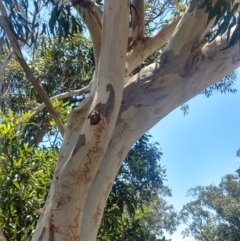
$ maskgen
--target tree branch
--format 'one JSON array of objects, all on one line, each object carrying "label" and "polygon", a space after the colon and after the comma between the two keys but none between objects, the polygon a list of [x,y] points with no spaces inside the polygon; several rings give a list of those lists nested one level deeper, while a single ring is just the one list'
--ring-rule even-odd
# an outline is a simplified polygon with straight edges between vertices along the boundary
[{"label": "tree branch", "polygon": [[172,34],[180,20],[182,16],[183,15],[181,15],[174,19],[163,26],[155,35],[150,37],[143,42],[139,41],[133,48],[130,52],[127,53],[127,69],[126,76],[129,76],[130,73],[143,62],[146,58],[164,45],[171,38]]},{"label": "tree branch", "polygon": [[[207,13],[206,15],[205,9],[198,9],[197,6],[198,3],[194,0],[191,0],[189,5],[178,24],[176,28],[168,45],[164,51],[168,51],[168,50],[172,51],[174,55],[177,55],[184,46],[188,46],[188,49],[190,49],[196,44],[200,41],[205,38],[205,34],[210,30],[215,20],[215,17],[206,27],[206,23],[208,15]],[[184,60],[184,55],[183,58]]]},{"label": "tree branch", "polygon": [[97,5],[93,2],[89,0],[84,0],[79,4],[75,4],[76,0],[71,0],[71,1],[75,8],[82,18],[86,25],[90,33],[93,44],[94,53],[95,65],[97,66],[99,62],[101,45],[101,41],[102,23],[101,21],[102,15],[101,7]]},{"label": "tree branch", "polygon": [[[211,85],[215,83],[222,78],[235,69],[240,66],[240,52],[238,43],[232,48],[225,51],[220,51],[227,45],[227,34],[222,35],[224,36],[219,37],[211,43],[204,45],[196,54],[199,58],[194,57],[196,62],[192,65],[194,72],[188,72],[188,75],[183,77],[179,72],[185,64],[181,57],[181,51],[175,59],[176,62],[167,63],[171,66],[181,65],[178,70],[169,68],[165,71],[166,65],[162,65],[154,63],[144,68],[142,74],[137,74],[129,78],[128,82],[125,86],[121,109],[119,115],[110,143],[115,148],[108,148],[97,174],[89,190],[84,209],[83,219],[84,221],[81,231],[81,235],[83,236],[90,232],[94,232],[87,227],[100,226],[101,214],[97,217],[97,220],[93,218],[96,213],[100,213],[99,210],[103,210],[107,198],[111,189],[119,168],[133,143],[143,135],[150,128],[162,119],[178,106],[186,102]],[[99,183],[104,184],[100,186]],[[93,194],[95,198],[92,198]]]},{"label": "tree branch", "polygon": [[[54,101],[55,99],[59,100],[74,96],[79,95],[83,95],[85,93],[90,91],[91,89],[91,83],[90,81],[89,85],[81,89],[77,90],[75,90],[67,92],[54,96],[50,98],[50,101]],[[46,105],[47,104],[43,103],[38,106],[32,109],[36,113],[38,113],[43,110],[46,106]]]},{"label": "tree branch", "polygon": [[[178,106],[186,102],[208,87],[220,80],[235,69],[240,66],[240,52],[238,43],[233,47],[224,51],[221,50],[227,45],[227,33],[218,37],[211,43],[206,43],[203,47],[201,43],[193,56],[191,52],[189,54],[192,60],[190,66],[188,61],[182,61],[183,52],[187,50],[183,48],[180,53],[168,62],[166,63],[154,63],[144,68],[142,73],[129,78],[128,84],[125,85],[123,100],[127,106],[131,106],[131,119],[133,115],[139,120],[138,123],[133,123],[136,125],[136,129],[131,123],[130,127],[133,132],[143,128],[144,129],[141,134],[145,133],[149,127],[154,125]],[[127,101],[130,91],[134,97],[135,95],[134,101]],[[122,108],[123,113],[119,116],[127,112],[126,108]],[[234,26],[231,30],[230,38],[235,28]],[[133,94],[132,91],[136,91],[137,95]],[[154,118],[148,118],[148,116],[152,116]],[[146,129],[142,126],[146,124]]]},{"label": "tree branch", "polygon": [[9,25],[9,22],[6,10],[1,0],[0,3],[0,11],[2,12],[2,16],[0,16],[0,22],[8,37],[13,47],[13,49],[19,62],[23,69],[27,77],[34,87],[37,92],[40,96],[45,104],[49,112],[52,116],[56,123],[62,136],[64,135],[64,126],[60,118],[57,113],[53,107],[51,102],[46,92],[42,86],[38,83],[38,81],[34,75],[26,62],[23,57],[19,44],[15,38],[13,34]]}]

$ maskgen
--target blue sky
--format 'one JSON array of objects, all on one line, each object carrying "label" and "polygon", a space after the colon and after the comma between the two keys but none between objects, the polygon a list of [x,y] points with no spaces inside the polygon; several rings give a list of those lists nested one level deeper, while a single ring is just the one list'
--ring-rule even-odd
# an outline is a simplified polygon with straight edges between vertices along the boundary
[{"label": "blue sky", "polygon": [[[236,150],[240,148],[240,71],[238,71],[238,79],[234,87],[238,89],[237,94],[223,94],[217,93],[208,98],[203,95],[199,95],[188,102],[190,106],[189,114],[185,117],[179,107],[173,111],[149,131],[153,137],[153,141],[159,142],[164,153],[161,162],[167,170],[167,180],[166,184],[172,189],[172,197],[167,199],[169,203],[173,204],[176,210],[180,211],[183,205],[190,200],[186,195],[187,190],[198,185],[206,186],[212,184],[218,185],[223,175],[230,173],[234,173],[240,166],[240,158],[236,158]],[[187,238],[183,239],[181,233],[183,226],[179,226],[178,231],[171,236],[166,235],[174,241],[180,241],[195,240],[192,238]]]}]

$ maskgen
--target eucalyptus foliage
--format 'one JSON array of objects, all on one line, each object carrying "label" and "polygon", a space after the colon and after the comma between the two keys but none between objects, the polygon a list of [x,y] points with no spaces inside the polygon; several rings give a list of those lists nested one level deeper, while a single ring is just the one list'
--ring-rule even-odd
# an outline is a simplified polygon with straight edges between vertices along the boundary
[{"label": "eucalyptus foliage", "polygon": [[183,232],[184,236],[193,236],[197,240],[202,241],[206,241],[210,240],[215,241],[235,241],[240,240],[240,219],[239,221],[240,213],[240,169],[238,169],[235,174],[229,174],[223,177],[219,185],[217,186],[211,185],[206,187],[198,186],[189,190],[187,194],[195,199],[184,206],[180,213],[180,217],[184,224],[185,224],[189,227]]}]

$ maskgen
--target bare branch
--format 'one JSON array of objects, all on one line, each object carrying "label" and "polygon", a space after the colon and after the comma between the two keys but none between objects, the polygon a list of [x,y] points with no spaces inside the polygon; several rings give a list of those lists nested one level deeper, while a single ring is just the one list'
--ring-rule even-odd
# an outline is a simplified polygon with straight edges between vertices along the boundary
[{"label": "bare branch", "polygon": [[189,49],[191,49],[194,45],[198,43],[203,39],[205,38],[205,34],[210,30],[215,20],[215,17],[206,27],[206,23],[208,15],[205,11],[204,9],[198,9],[196,5],[197,3],[196,1],[192,0],[189,5],[178,24],[176,28],[168,45],[165,50],[166,51],[171,50],[169,51],[173,51],[174,55],[178,54],[183,47],[185,46]]},{"label": "bare branch", "polygon": [[[211,43],[206,43],[203,47],[201,42],[197,44],[194,50],[194,56],[190,51],[187,59],[183,61],[183,53],[187,50],[183,48],[179,54],[174,56],[174,58],[168,58],[166,63],[162,61],[159,63],[158,61],[144,68],[141,73],[129,78],[128,84],[126,84],[123,98],[123,102],[127,105],[131,105],[131,116],[137,116],[139,123],[130,124],[131,133],[133,133],[141,128],[142,133],[140,135],[146,132],[150,127],[154,125],[174,109],[178,106],[186,102],[211,85],[215,83],[231,72],[235,69],[240,66],[240,52],[238,43],[230,49],[223,51],[222,50],[227,44],[227,32],[223,35],[218,37]],[[126,102],[130,93],[136,96],[135,101],[131,100],[131,104]],[[236,26],[231,29],[231,36],[233,32]],[[191,58],[191,65],[187,64],[189,63],[188,58]],[[143,122],[147,129],[143,128]],[[148,118],[149,115],[155,118]],[[137,97],[141,95],[141,99]],[[129,124],[131,121],[129,118]]]},{"label": "bare branch", "polygon": [[84,0],[79,4],[75,4],[75,0],[71,0],[71,1],[74,5],[74,6],[78,13],[79,13],[86,24],[91,36],[92,42],[93,42],[94,56],[96,67],[98,64],[100,56],[101,42],[102,22],[101,23],[102,17],[102,12],[100,7],[98,6],[93,2],[88,0]]},{"label": "bare branch", "polygon": [[[50,98],[50,101],[54,101],[55,99],[59,100],[74,96],[79,95],[83,95],[85,93],[90,91],[91,89],[91,81],[90,84],[87,86],[81,89],[77,90],[75,90],[67,92],[54,96]],[[33,109],[34,112],[37,113],[41,111],[46,107],[45,103],[43,103],[38,106],[34,108]]]},{"label": "bare branch", "polygon": [[175,19],[174,19],[163,26],[155,35],[150,37],[143,42],[139,41],[133,48],[130,52],[127,53],[127,69],[126,76],[129,76],[130,73],[144,61],[147,57],[160,48],[170,39],[178,23],[182,16],[179,16]]},{"label": "bare branch", "polygon": [[64,135],[64,126],[60,118],[57,113],[53,107],[51,102],[46,92],[42,86],[38,83],[38,81],[34,75],[23,57],[18,41],[17,41],[12,32],[8,22],[8,18],[5,7],[4,6],[1,0],[0,3],[0,11],[2,12],[2,16],[0,16],[0,22],[3,28],[8,36],[13,47],[13,49],[19,62],[23,69],[27,77],[34,87],[37,92],[40,96],[45,104],[49,112],[52,116],[56,123],[62,136]]}]

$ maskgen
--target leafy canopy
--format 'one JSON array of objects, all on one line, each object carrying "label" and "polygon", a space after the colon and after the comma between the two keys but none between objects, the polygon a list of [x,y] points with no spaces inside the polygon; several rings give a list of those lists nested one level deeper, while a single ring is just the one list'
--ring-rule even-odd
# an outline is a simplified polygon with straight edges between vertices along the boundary
[{"label": "leafy canopy", "polygon": [[[2,0],[9,14],[9,24],[16,39],[29,45],[34,47],[40,43],[44,49],[46,46],[46,39],[52,38],[57,36],[60,42],[64,39],[72,36],[76,33],[81,32],[83,29],[82,21],[79,17],[74,9],[74,5],[78,5],[87,10],[92,4],[89,0],[84,0],[69,1],[63,0],[58,1],[50,0],[43,0],[39,1],[35,0],[31,1],[27,0]],[[211,41],[221,34],[228,33],[228,44],[226,48],[233,46],[240,39],[239,28],[240,20],[238,12],[239,3],[233,0],[220,0],[216,1],[208,0],[198,0],[199,2],[198,7],[204,9],[208,13],[207,26],[212,20],[214,23],[211,31],[206,37]],[[159,29],[166,20],[166,15],[175,16],[186,10],[186,2],[179,0],[172,1],[166,0],[162,2],[153,0],[146,0],[145,3],[146,33],[150,34]],[[9,41],[5,33],[1,27],[0,29],[0,45],[2,49],[5,43],[10,47]],[[236,23],[237,25],[232,36],[229,40],[230,30]],[[136,9],[130,0],[130,5],[129,12],[132,13]],[[101,6],[105,2],[100,0],[94,1]]]},{"label": "leafy canopy", "polygon": [[189,190],[188,194],[196,200],[190,202],[183,206],[183,208],[180,213],[180,219],[189,227],[182,233],[186,236],[193,236],[196,240],[205,241],[211,240],[214,241],[233,241],[240,240],[240,169],[238,169],[235,174],[229,174],[223,177],[219,185],[217,186],[211,185],[206,187],[198,186]]}]

